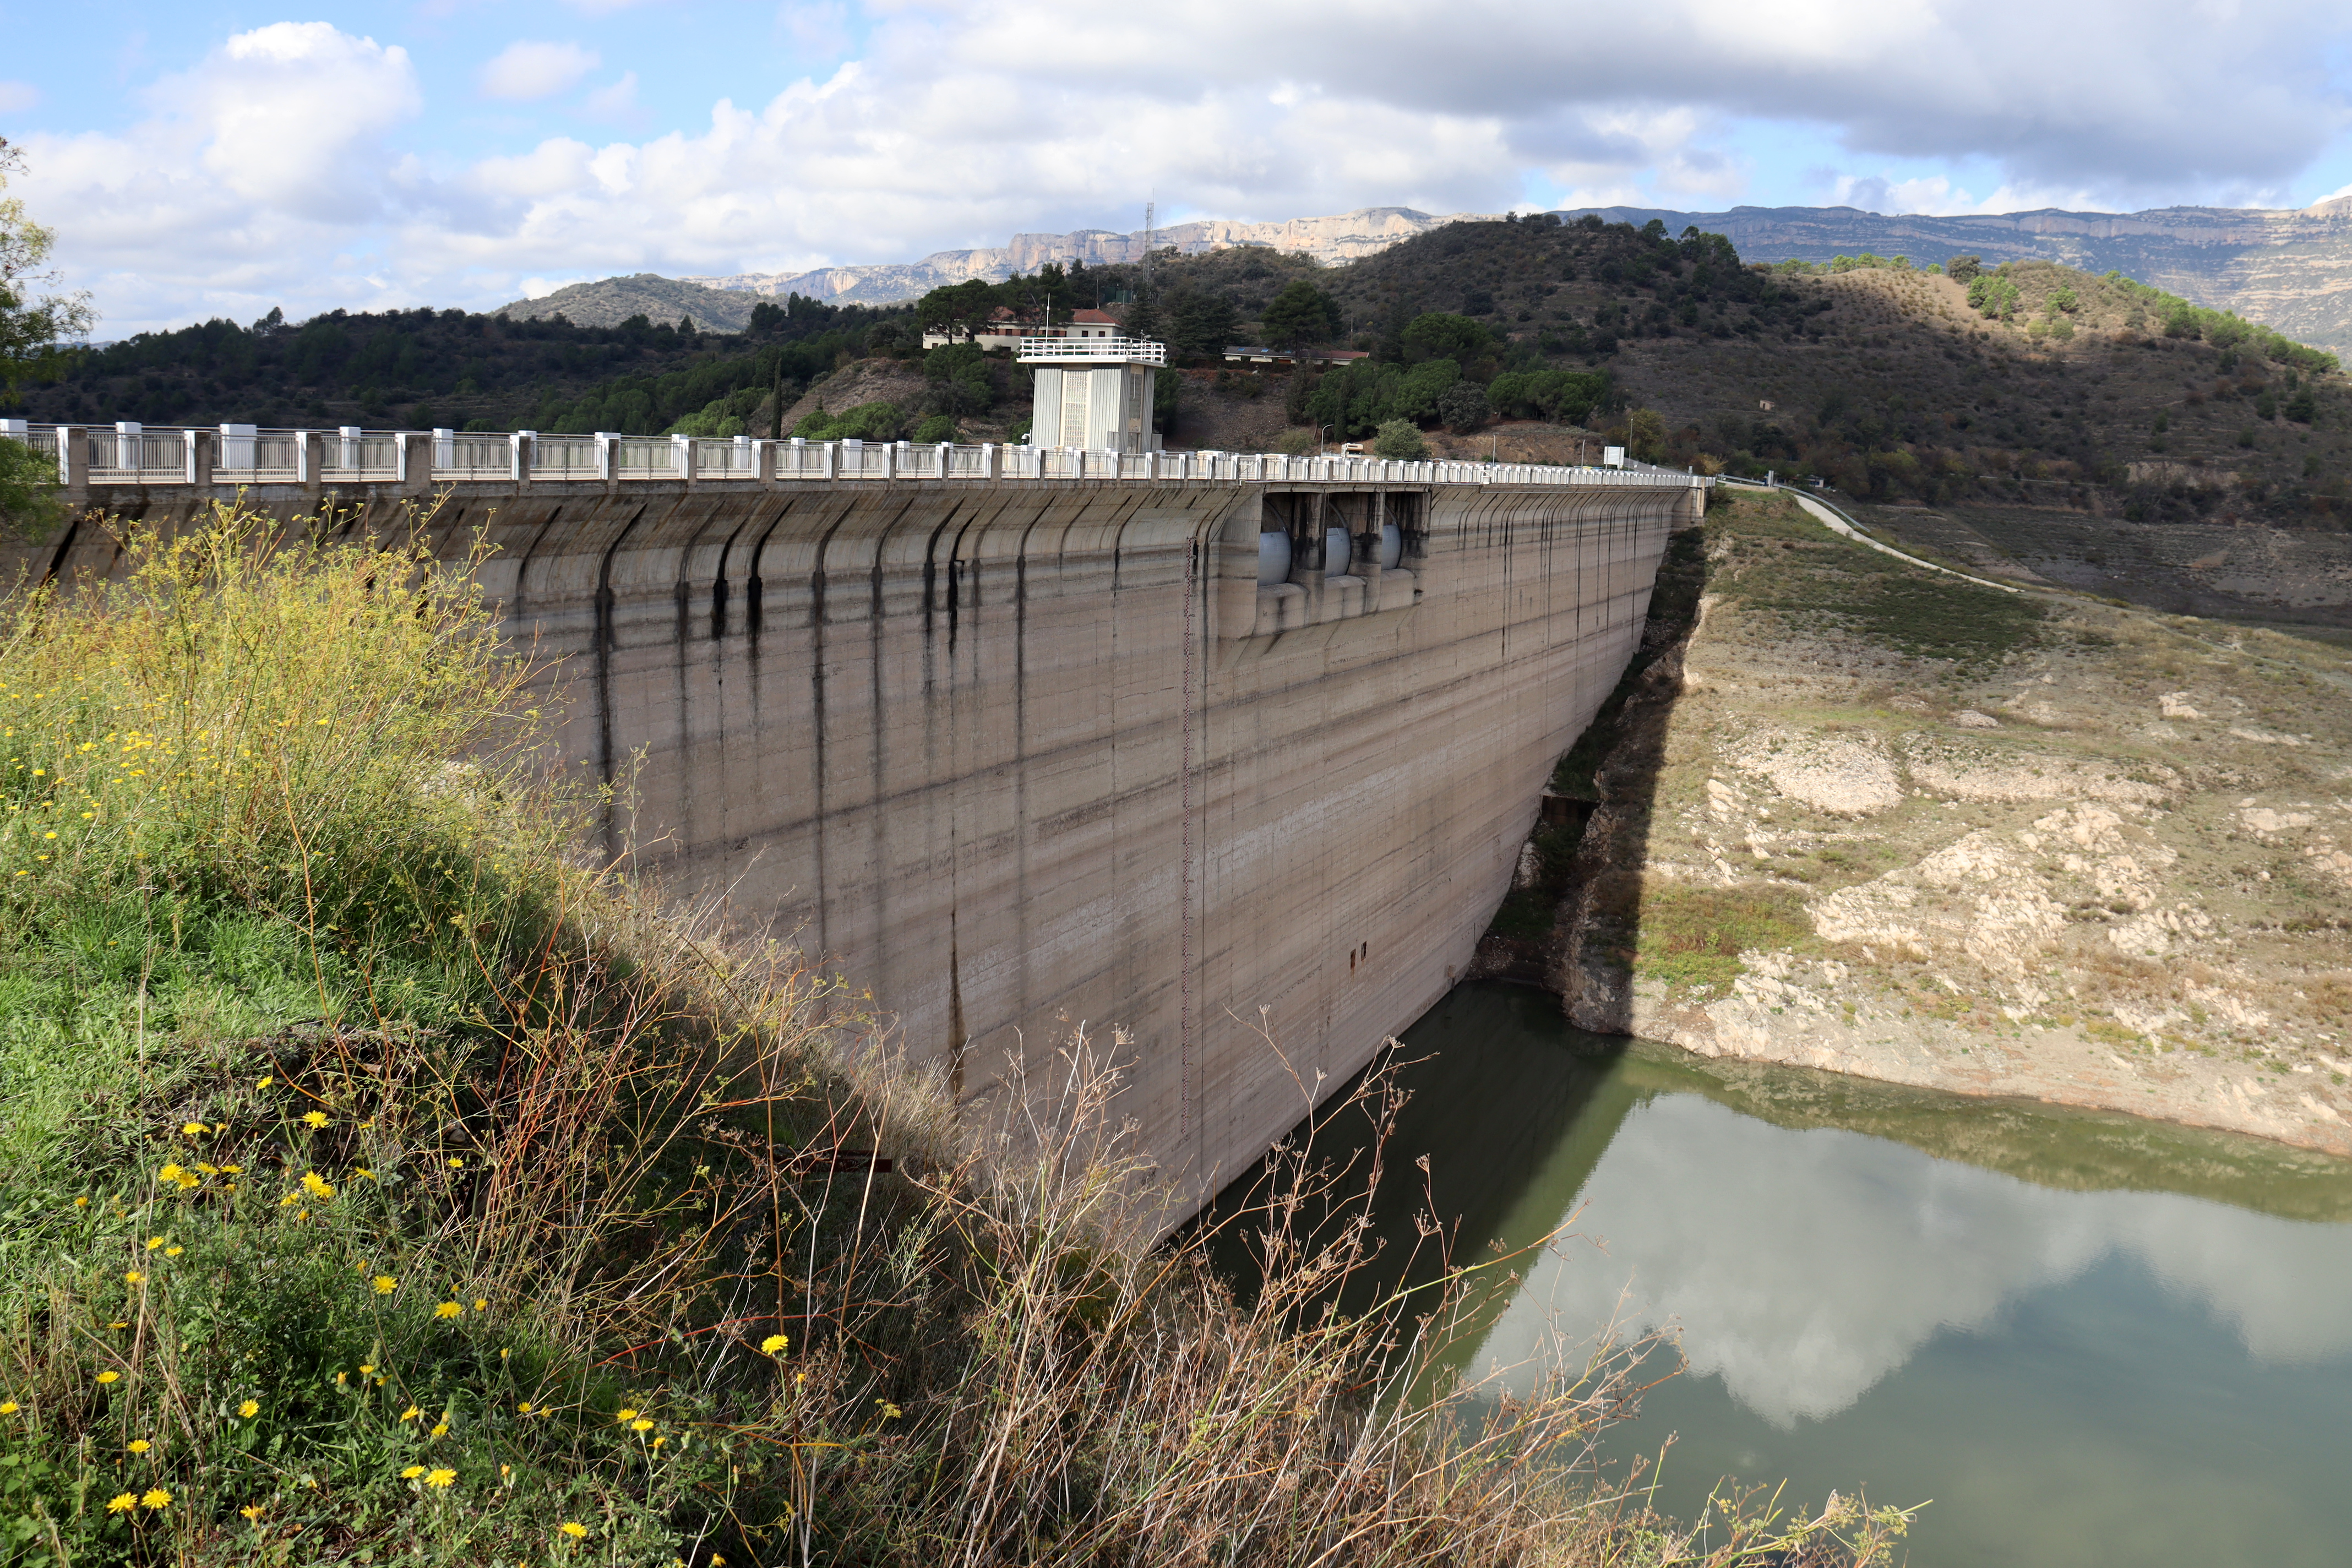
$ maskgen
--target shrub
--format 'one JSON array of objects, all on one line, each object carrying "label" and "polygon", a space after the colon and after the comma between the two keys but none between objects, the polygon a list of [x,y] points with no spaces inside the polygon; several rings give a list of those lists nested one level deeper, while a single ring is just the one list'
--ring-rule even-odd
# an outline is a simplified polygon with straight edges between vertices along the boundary
[{"label": "shrub", "polygon": [[906,424],[906,416],[898,405],[884,400],[859,405],[838,415],[829,415],[821,407],[803,419],[792,434],[808,440],[832,440],[853,439],[887,442],[898,439]]},{"label": "shrub", "polygon": [[1420,461],[1428,459],[1430,448],[1418,428],[1408,420],[1393,419],[1380,425],[1371,445],[1373,455],[1385,459],[1402,461]]},{"label": "shrub", "polygon": [[945,414],[938,414],[929,416],[916,427],[910,438],[915,445],[923,446],[957,442],[961,437],[954,418]]},{"label": "shrub", "polygon": [[1483,427],[1492,418],[1492,410],[1484,389],[1472,383],[1461,382],[1448,387],[1438,398],[1437,412],[1440,419],[1448,426],[1459,434]]}]

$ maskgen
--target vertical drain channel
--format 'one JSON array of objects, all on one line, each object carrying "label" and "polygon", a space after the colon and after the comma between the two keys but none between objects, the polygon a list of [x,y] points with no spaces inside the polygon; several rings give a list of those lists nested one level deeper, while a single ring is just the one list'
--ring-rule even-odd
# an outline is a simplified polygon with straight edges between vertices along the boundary
[{"label": "vertical drain channel", "polygon": [[1180,1148],[1192,1137],[1193,1083],[1193,1011],[1194,916],[1192,762],[1194,742],[1193,717],[1196,647],[1196,601],[1199,589],[1202,541],[1197,531],[1192,540],[1188,555],[1182,626],[1180,810],[1181,838],[1180,1021]]}]

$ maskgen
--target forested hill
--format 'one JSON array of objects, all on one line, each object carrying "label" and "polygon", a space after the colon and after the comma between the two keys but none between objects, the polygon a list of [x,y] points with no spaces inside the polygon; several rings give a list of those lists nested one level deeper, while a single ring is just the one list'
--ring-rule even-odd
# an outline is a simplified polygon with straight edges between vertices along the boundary
[{"label": "forested hill", "polygon": [[562,318],[519,320],[453,310],[325,314],[296,325],[275,311],[248,326],[223,320],[136,337],[74,356],[62,379],[28,385],[16,412],[42,422],[137,420],[151,425],[242,422],[270,427],[362,425],[369,426],[654,430],[754,380],[764,389],[781,366],[785,380],[803,384],[842,359],[912,345],[909,308],[835,307],[793,297],[756,305],[740,334],[702,332],[690,320],[656,322],[640,316],[610,327],[576,326]]}]

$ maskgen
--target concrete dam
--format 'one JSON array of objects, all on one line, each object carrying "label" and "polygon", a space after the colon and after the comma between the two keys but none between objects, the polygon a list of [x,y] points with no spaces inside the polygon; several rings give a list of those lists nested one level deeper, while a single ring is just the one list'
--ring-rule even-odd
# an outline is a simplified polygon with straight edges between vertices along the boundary
[{"label": "concrete dam", "polygon": [[49,435],[79,519],[26,563],[66,578],[118,565],[102,513],[170,523],[232,495],[341,534],[388,530],[420,502],[453,549],[478,529],[496,545],[484,582],[569,698],[559,738],[568,761],[628,785],[602,825],[606,849],[680,893],[723,891],[737,910],[829,959],[896,1016],[911,1056],[941,1065],[961,1100],[987,1097],[1012,1058],[1050,1064],[1076,1023],[1133,1034],[1123,1107],[1186,1212],[1247,1164],[1455,982],[1509,883],[1549,772],[1606,699],[1637,645],[1667,532],[1700,516],[1706,481],[1674,473],[1199,454],[751,445],[748,460],[662,439],[675,468],[602,437],[589,473],[552,437],[491,437],[508,456],[458,467],[450,438],[402,437],[373,456],[314,433],[268,464],[268,440],[191,432],[144,456],[69,428]]}]

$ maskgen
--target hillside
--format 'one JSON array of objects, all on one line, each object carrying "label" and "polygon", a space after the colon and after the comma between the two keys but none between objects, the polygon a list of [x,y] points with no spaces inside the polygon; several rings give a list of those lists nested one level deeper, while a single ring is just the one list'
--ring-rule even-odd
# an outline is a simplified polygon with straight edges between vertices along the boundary
[{"label": "hillside", "polygon": [[1739,207],[1712,214],[1623,207],[1594,209],[1608,221],[1663,222],[1677,235],[1687,226],[1724,234],[1751,261],[1829,261],[1838,255],[1906,255],[1919,266],[1972,253],[1990,265],[2013,260],[2048,260],[2097,274],[2113,270],[2214,309],[2230,310],[2340,354],[2352,351],[2352,197],[2339,197],[2300,210],[2177,207],[2121,214],[2047,210],[1994,215],[1883,216],[1849,207]]},{"label": "hillside", "polygon": [[1628,676],[1625,705],[1565,763],[1554,788],[1599,803],[1587,829],[1540,836],[1528,880],[1560,889],[1518,895],[1487,947],[1496,963],[1537,948],[1577,1024],[1673,1042],[1701,1054],[1824,1067],[1866,1078],[2090,1106],[2245,1131],[2337,1153],[2352,1152],[2352,927],[2341,917],[2352,892],[2352,670],[2341,651],[2268,632],[2134,609],[2065,592],[2004,593],[1924,572],[1832,535],[1784,497],[1717,489],[1704,529],[1682,535],[1661,577],[1647,666]]}]

